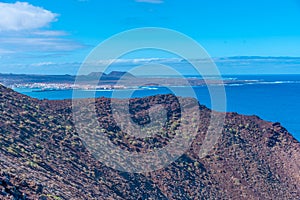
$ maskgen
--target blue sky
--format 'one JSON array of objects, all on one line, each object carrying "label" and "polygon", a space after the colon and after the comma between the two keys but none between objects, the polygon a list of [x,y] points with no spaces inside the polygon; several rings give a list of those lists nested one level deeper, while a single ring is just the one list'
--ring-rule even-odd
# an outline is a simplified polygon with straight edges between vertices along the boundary
[{"label": "blue sky", "polygon": [[[134,28],[147,27],[160,27],[172,29],[179,31],[191,37],[201,44],[213,58],[235,56],[281,56],[300,57],[300,0],[277,1],[255,0],[250,1],[192,0],[70,0],[59,1],[51,0],[29,0],[24,2],[6,1],[0,1],[0,73],[72,73],[76,73],[80,64],[92,49],[102,41],[119,32]],[[248,67],[238,67],[235,58],[232,62],[220,63],[220,70],[225,73],[254,73],[258,71],[262,73],[300,73],[298,58],[294,63],[286,63],[284,59],[273,61],[276,67],[272,68],[273,64],[267,59],[268,65],[264,68],[264,58],[260,59],[257,65],[257,60],[253,63],[247,58]],[[157,53],[153,55],[139,54],[136,59],[147,57],[162,58],[166,55]]]}]

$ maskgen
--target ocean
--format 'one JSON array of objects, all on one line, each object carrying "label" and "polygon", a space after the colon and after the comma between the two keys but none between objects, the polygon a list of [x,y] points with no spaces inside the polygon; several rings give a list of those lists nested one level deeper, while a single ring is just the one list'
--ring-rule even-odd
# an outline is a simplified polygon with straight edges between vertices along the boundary
[{"label": "ocean", "polygon": [[[224,76],[224,79],[237,80],[243,80],[243,83],[235,84],[236,83],[225,85],[227,110],[225,111],[232,112],[236,112],[240,114],[251,115],[256,115],[265,120],[275,122],[279,122],[300,142],[300,75],[245,75],[233,76]],[[72,98],[73,91],[71,90],[43,91],[37,92],[33,89],[23,88],[15,88],[16,91],[34,98],[55,100],[62,99],[68,99]],[[146,87],[133,91],[123,91],[114,92],[114,97],[119,98],[123,98],[129,94],[132,93],[131,97],[142,97],[160,94],[165,94],[172,93],[172,89],[184,91],[184,87],[179,88],[151,87]],[[207,86],[198,86],[193,88],[200,103],[210,108],[211,108],[211,101]],[[112,97],[113,91],[104,90],[95,92],[82,90],[80,94],[79,98],[98,97]],[[182,96],[189,96],[189,93],[180,92]]]}]

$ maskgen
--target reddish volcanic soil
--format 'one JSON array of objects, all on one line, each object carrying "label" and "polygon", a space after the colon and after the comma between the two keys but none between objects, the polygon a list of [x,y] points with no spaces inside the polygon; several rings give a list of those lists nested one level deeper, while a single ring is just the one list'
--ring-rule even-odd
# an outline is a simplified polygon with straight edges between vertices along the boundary
[{"label": "reddish volcanic soil", "polygon": [[[135,173],[121,172],[106,166],[95,158],[76,133],[72,117],[72,107],[70,101],[42,101],[22,95],[0,85],[0,199],[135,199],[273,199],[300,199],[300,143],[278,123],[265,122],[256,116],[245,116],[234,113],[227,113],[221,136],[205,157],[199,158],[198,153],[205,134],[212,111],[203,106],[195,104],[180,109],[177,97],[169,95],[160,95],[139,99],[132,99],[130,105],[130,112],[132,120],[141,125],[149,123],[148,109],[157,104],[163,104],[167,111],[168,120],[165,125],[165,133],[155,135],[147,139],[137,139],[120,129],[112,117],[112,110],[110,106],[110,99],[100,98],[96,100],[96,106],[98,121],[108,138],[122,149],[134,152],[144,152],[163,147],[173,139],[175,130],[180,127],[181,109],[187,109],[191,114],[193,109],[199,109],[200,116],[196,137],[189,149],[178,159],[164,168],[156,171],[144,173]],[[192,99],[182,99],[188,104]],[[190,120],[192,127],[196,121]],[[83,118],[88,113],[82,112]],[[87,120],[87,126],[92,123]]]}]

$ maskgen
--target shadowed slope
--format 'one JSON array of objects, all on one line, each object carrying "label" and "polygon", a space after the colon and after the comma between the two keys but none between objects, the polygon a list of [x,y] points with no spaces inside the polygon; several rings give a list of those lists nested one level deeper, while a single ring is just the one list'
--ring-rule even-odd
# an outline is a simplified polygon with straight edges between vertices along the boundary
[{"label": "shadowed slope", "polygon": [[[17,93],[0,85],[0,199],[9,199],[13,196],[17,199],[137,199],[280,199],[300,199],[300,158],[299,154],[300,144],[278,123],[266,122],[255,116],[245,116],[228,112],[223,133],[218,142],[206,157],[199,159],[198,154],[203,137],[206,130],[211,111],[200,105],[201,123],[197,136],[190,149],[175,162],[158,171],[142,174],[133,174],[117,171],[107,167],[97,161],[85,147],[75,131],[72,120],[71,101],[40,101]],[[163,145],[173,138],[169,135],[162,137],[157,136],[155,140],[131,142],[125,134],[120,131],[112,119],[109,104],[109,99],[101,98],[96,100],[96,107],[100,123],[103,128],[109,130],[111,140],[121,147],[130,151],[142,151]],[[147,123],[147,108],[166,98],[166,94],[152,97],[132,100],[133,117],[140,123]],[[170,107],[170,123],[174,123],[176,119],[180,117],[179,110],[170,102],[166,102]]]}]

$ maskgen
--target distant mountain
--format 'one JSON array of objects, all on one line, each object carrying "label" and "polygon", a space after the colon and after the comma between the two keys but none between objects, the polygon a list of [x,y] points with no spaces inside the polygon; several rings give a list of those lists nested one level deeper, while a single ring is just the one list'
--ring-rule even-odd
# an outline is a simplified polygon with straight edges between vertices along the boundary
[{"label": "distant mountain", "polygon": [[85,77],[91,77],[99,79],[98,78],[100,77],[105,80],[111,79],[113,80],[117,80],[123,77],[123,78],[127,77],[125,78],[134,78],[136,77],[128,72],[114,71],[113,71],[107,74],[100,72],[92,72],[87,75],[82,75]]},{"label": "distant mountain", "polygon": [[98,78],[96,77],[100,78],[99,77],[104,75],[104,76],[107,74],[100,72],[93,72],[89,73],[88,75],[85,76],[92,77]]},{"label": "distant mountain", "polygon": [[124,77],[128,78],[132,78],[136,77],[134,76],[128,72],[113,71],[111,72],[108,74],[107,73],[107,77],[114,78],[120,78],[124,76]]},{"label": "distant mountain", "polygon": [[15,84],[37,83],[57,83],[61,82],[68,83],[73,83],[75,79],[75,76],[69,75],[40,75],[20,74],[1,74],[0,72],[0,83],[4,84],[8,86]]},{"label": "distant mountain", "polygon": [[[135,199],[281,199],[300,199],[300,144],[278,123],[273,123],[264,121],[255,116],[245,116],[234,113],[227,113],[223,133],[214,148],[205,157],[200,159],[197,155],[205,131],[208,127],[211,111],[204,106],[188,107],[183,109],[200,109],[200,129],[190,149],[175,162],[160,170],[143,174],[134,174],[117,171],[96,160],[89,150],[85,147],[75,130],[72,118],[71,102],[67,100],[59,101],[38,100],[22,95],[0,85],[0,199]],[[109,137],[112,142],[129,151],[144,151],[148,149],[158,148],[172,140],[172,135],[156,136],[149,140],[137,139],[133,142],[125,133],[121,132],[111,114],[110,99],[100,98],[95,101],[100,128],[111,131]],[[168,111],[168,124],[173,127],[181,117],[176,97],[168,95],[155,96],[131,100],[130,106],[132,119],[139,124],[148,124],[147,109],[156,104],[164,104]],[[81,113],[84,118],[89,113]],[[188,98],[183,101],[189,102]]]},{"label": "distant mountain", "polygon": [[104,81],[113,81],[111,82],[107,82],[113,84],[122,77],[126,79],[127,78],[134,78],[136,77],[127,72],[113,71],[108,74],[107,74],[100,72],[92,72],[87,75],[81,75],[77,77],[74,75],[44,75],[16,74],[1,74],[0,72],[0,83],[5,84],[3,85],[10,86],[16,84],[23,84],[44,83],[62,83],[73,84],[77,78],[84,81],[91,81],[98,80],[101,75],[101,80]]}]

